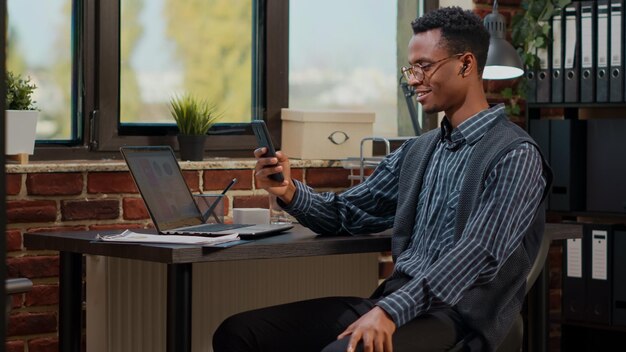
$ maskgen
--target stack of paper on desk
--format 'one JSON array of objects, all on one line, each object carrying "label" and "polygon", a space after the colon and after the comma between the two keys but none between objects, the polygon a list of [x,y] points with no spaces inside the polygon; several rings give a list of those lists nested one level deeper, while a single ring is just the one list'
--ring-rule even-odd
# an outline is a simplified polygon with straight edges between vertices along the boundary
[{"label": "stack of paper on desk", "polygon": [[177,244],[193,244],[205,246],[210,246],[239,240],[239,237],[237,233],[216,237],[189,236],[167,235],[162,235],[138,233],[128,230],[126,230],[120,234],[110,235],[97,235],[97,240],[109,242],[121,242],[144,243]]}]

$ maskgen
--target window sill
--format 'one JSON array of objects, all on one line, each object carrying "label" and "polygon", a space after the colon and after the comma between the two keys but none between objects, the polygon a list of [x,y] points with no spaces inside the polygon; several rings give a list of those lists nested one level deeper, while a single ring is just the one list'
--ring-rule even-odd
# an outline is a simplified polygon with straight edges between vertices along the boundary
[{"label": "window sill", "polygon": [[[62,160],[60,161],[31,161],[27,164],[6,164],[5,170],[8,174],[31,173],[84,172],[82,171],[96,172],[129,171],[124,161],[116,160]],[[178,162],[182,170],[230,169],[253,169],[255,165],[255,160],[250,158],[232,159],[234,158],[213,158],[194,162],[188,161]],[[291,168],[311,168],[342,167],[340,160],[306,160],[290,159]]]}]

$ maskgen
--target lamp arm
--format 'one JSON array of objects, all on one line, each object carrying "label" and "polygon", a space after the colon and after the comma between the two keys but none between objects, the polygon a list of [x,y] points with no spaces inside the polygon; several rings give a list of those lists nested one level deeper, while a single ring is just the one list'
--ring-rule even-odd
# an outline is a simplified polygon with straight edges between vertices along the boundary
[{"label": "lamp arm", "polygon": [[409,86],[406,82],[401,82],[400,85],[402,89],[404,95],[408,110],[413,126],[416,137],[417,136],[421,135],[421,127],[419,122],[417,110],[412,98],[416,94],[413,88]]}]

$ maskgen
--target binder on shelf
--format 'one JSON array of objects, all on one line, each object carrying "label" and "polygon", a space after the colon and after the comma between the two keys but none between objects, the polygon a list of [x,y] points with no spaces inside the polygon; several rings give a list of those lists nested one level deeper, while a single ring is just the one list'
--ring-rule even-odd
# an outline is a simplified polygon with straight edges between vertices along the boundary
[{"label": "binder on shelf", "polygon": [[593,102],[595,97],[595,64],[594,59],[595,55],[594,51],[596,34],[594,28],[594,24],[596,17],[594,2],[588,1],[580,2],[580,59],[580,102]]},{"label": "binder on shelf", "polygon": [[613,276],[612,301],[612,309],[611,313],[612,319],[612,325],[626,327],[626,243],[626,229],[621,228],[615,230],[613,238],[613,260],[612,264]]},{"label": "binder on shelf", "polygon": [[525,74],[526,78],[526,102],[529,103],[535,103],[536,101],[537,89],[537,85],[536,72],[531,68],[526,67],[526,72]]},{"label": "binder on shelf", "polygon": [[567,120],[550,120],[550,164],[552,167],[554,175],[553,183],[550,195],[550,210],[559,211],[577,211],[584,210],[585,205],[586,163],[586,121],[565,119]]},{"label": "binder on shelf", "polygon": [[595,100],[598,102],[609,102],[609,54],[608,50],[609,40],[609,5],[608,0],[598,0],[596,14],[597,12],[597,29],[595,38],[597,38],[596,63],[596,91]]},{"label": "binder on shelf", "polygon": [[585,267],[587,303],[585,309],[585,321],[603,324],[607,325],[611,323],[611,316],[612,270],[611,266],[612,252],[611,254],[613,232],[610,225],[589,224],[583,227],[583,248],[583,256],[587,255],[588,260],[585,260],[584,269]]},{"label": "binder on shelf", "polygon": [[[552,100],[550,98],[551,92],[551,86],[550,88],[551,79],[549,67],[550,66],[549,53],[549,48],[545,48],[541,48],[537,50],[537,54],[539,59],[539,68],[536,74],[536,102],[541,103],[548,103]],[[548,25],[547,21],[538,22],[541,26]]]},{"label": "binder on shelf", "polygon": [[563,91],[564,93],[563,84],[563,47],[562,14],[562,10],[552,17],[552,37],[551,60],[551,101],[554,103],[559,103],[563,102]]},{"label": "binder on shelf", "polygon": [[623,38],[624,34],[623,25],[623,15],[624,5],[622,0],[612,0],[610,3],[610,40],[609,56],[610,54],[610,72],[609,85],[610,91],[609,98],[610,102],[620,102],[625,101],[624,96],[626,91],[624,88],[626,75],[624,75],[624,69]]},{"label": "binder on shelf", "polygon": [[563,317],[569,320],[575,320],[582,321],[585,317],[585,309],[586,293],[585,280],[583,268],[584,261],[583,250],[583,239],[578,238],[576,239],[567,239],[563,251],[563,264],[562,311]]},{"label": "binder on shelf", "polygon": [[564,44],[564,102],[579,102],[579,96],[580,52],[578,17],[580,7],[578,2],[572,2],[564,8],[564,19],[563,24]]}]

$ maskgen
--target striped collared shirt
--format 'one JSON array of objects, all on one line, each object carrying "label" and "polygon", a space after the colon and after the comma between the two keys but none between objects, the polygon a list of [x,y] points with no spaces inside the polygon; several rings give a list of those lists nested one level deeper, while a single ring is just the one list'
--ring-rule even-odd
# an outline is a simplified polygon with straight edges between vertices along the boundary
[{"label": "striped collared shirt", "polygon": [[[442,306],[453,306],[461,299],[464,291],[474,284],[489,282],[496,274],[499,267],[520,243],[540,201],[546,182],[542,174],[542,162],[538,151],[526,142],[505,155],[494,167],[484,181],[484,190],[468,221],[461,238],[471,238],[471,241],[459,241],[465,245],[461,249],[454,241],[455,212],[468,161],[476,144],[504,112],[503,104],[478,113],[453,129],[445,117],[442,123],[441,136],[428,163],[418,200],[415,223],[409,247],[397,257],[394,270],[412,278],[405,286],[376,303],[391,315],[398,327],[427,311]],[[319,233],[369,233],[384,230],[393,225],[398,195],[398,184],[403,146],[386,158],[379,166],[374,174],[363,183],[339,195],[330,192],[318,193],[296,181],[297,192],[292,202],[286,209],[304,225]]]}]

